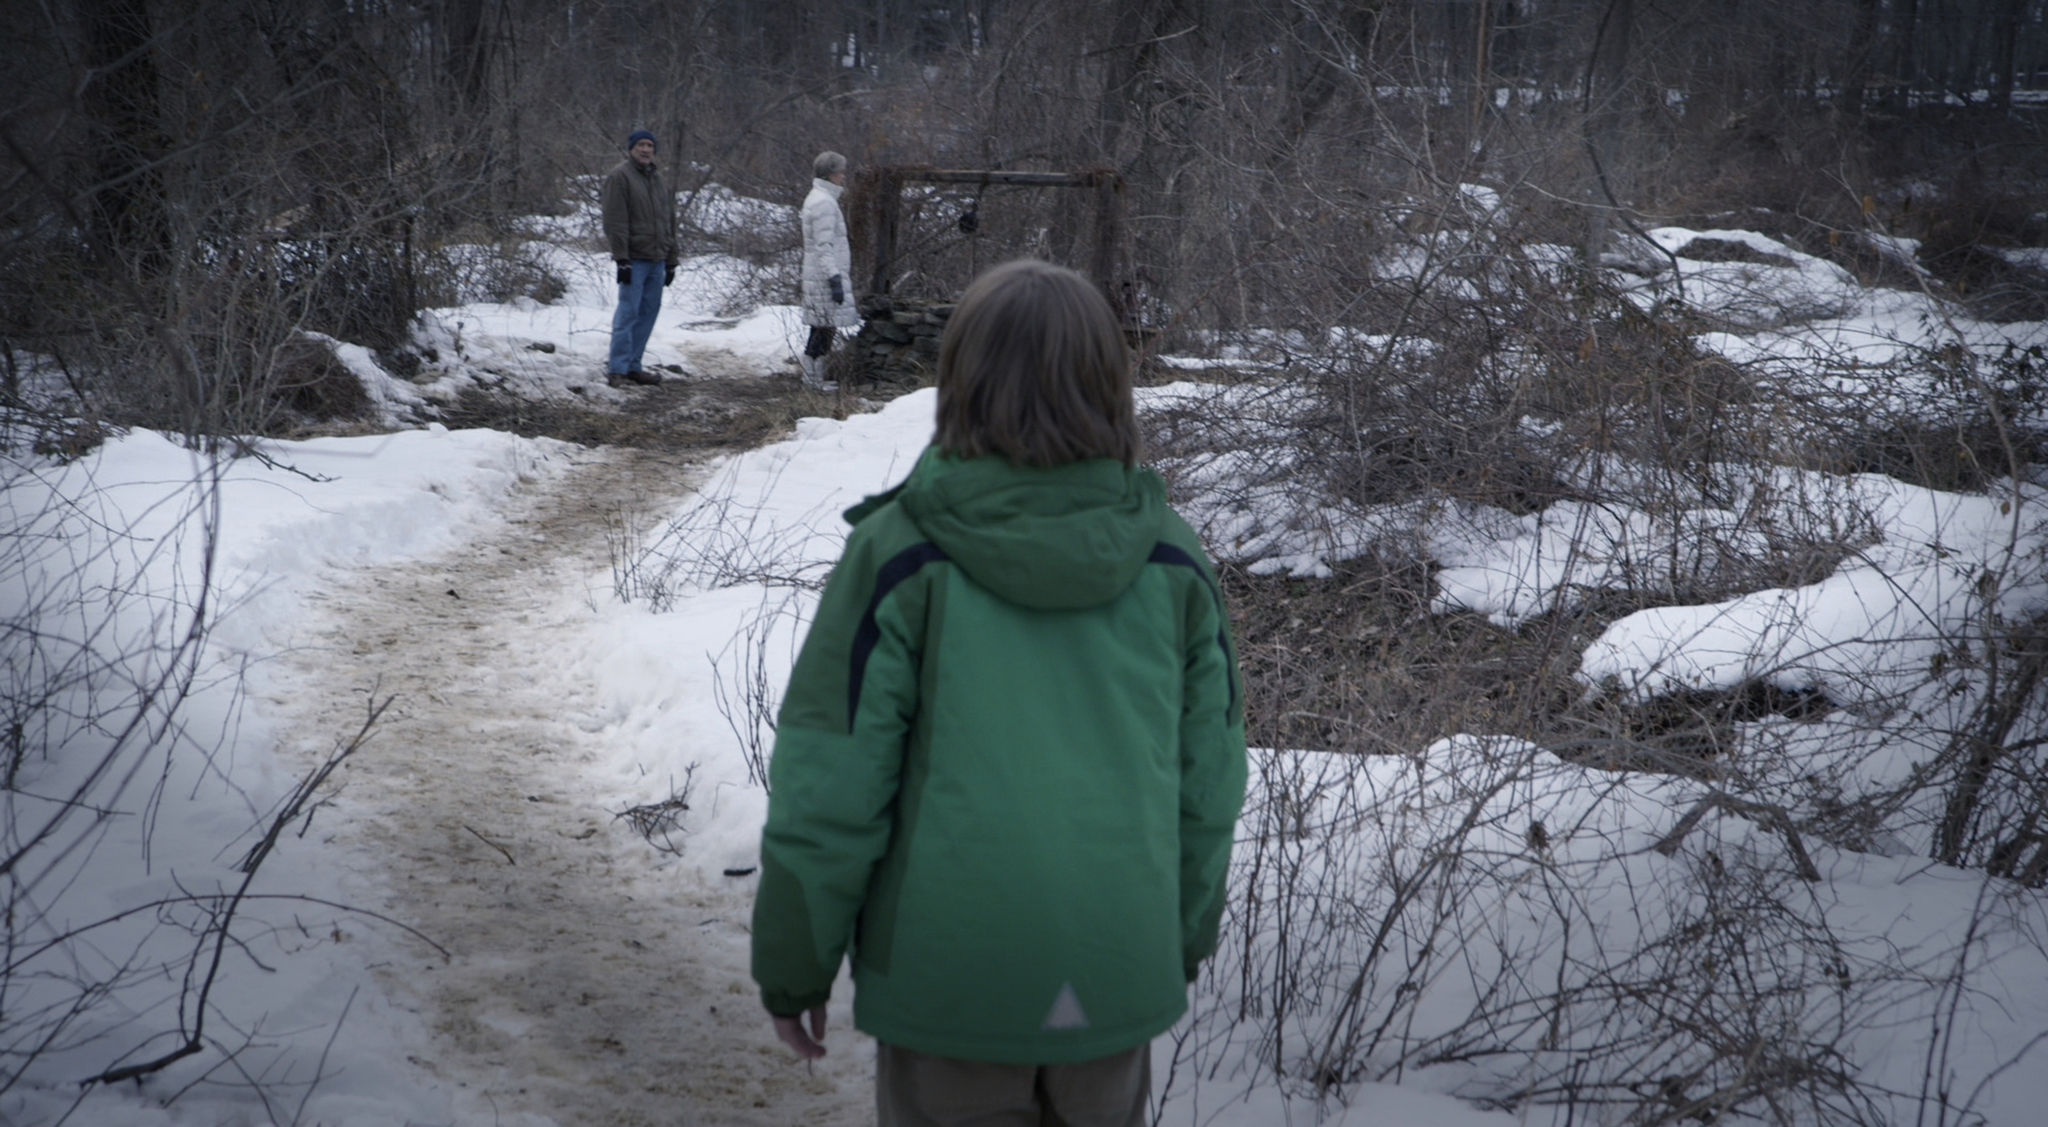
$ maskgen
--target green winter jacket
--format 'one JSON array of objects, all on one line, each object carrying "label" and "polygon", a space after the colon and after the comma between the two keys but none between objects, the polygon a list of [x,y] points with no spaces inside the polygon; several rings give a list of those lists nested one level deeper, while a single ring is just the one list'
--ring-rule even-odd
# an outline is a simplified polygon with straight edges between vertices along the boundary
[{"label": "green winter jacket", "polygon": [[904,484],[847,512],[855,527],[823,594],[780,709],[753,922],[753,972],[770,1012],[789,1016],[824,1002],[851,943],[857,1026],[883,1042],[930,1054],[1007,1063],[1070,1063],[1132,1048],[1170,1027],[1186,1008],[1185,984],[1215,945],[1232,835],[1247,781],[1241,686],[1219,589],[1194,532],[1167,507],[1158,475],[1105,459],[1035,470],[995,457],[961,460],[928,449]]}]

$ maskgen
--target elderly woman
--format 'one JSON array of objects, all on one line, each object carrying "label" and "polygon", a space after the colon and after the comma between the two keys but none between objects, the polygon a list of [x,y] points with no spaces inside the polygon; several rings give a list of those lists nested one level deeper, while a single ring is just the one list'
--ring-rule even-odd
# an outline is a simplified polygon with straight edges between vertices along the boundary
[{"label": "elderly woman", "polygon": [[843,155],[828,150],[815,157],[813,185],[801,209],[804,246],[802,269],[802,295],[803,321],[811,328],[802,359],[803,382],[808,386],[827,391],[835,386],[825,379],[826,358],[832,347],[835,329],[856,327],[860,323],[850,286],[851,258],[845,221],[838,202],[844,188],[848,163]]}]

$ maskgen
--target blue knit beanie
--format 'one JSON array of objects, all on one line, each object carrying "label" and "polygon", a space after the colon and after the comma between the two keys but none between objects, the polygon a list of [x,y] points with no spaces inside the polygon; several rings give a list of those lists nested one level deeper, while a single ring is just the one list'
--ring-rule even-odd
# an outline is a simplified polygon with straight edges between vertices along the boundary
[{"label": "blue knit beanie", "polygon": [[658,144],[654,135],[651,131],[644,129],[636,129],[630,133],[627,139],[626,146],[629,150],[642,139]]}]

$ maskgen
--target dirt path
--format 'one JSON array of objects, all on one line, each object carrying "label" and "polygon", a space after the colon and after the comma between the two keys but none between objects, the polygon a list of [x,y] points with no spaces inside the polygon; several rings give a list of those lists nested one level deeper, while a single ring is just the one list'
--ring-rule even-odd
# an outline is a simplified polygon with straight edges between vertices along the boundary
[{"label": "dirt path", "polygon": [[584,1125],[871,1124],[870,1051],[840,1027],[833,1055],[813,1070],[775,1043],[746,973],[747,890],[711,887],[681,867],[658,869],[655,854],[595,798],[578,767],[596,760],[605,720],[595,710],[595,686],[565,675],[549,658],[589,622],[594,590],[609,581],[603,520],[624,506],[661,514],[688,487],[689,467],[671,456],[611,448],[578,455],[575,468],[516,499],[502,533],[487,535],[443,559],[347,574],[330,589],[295,661],[301,731],[342,731],[361,721],[369,687],[398,697],[372,741],[348,766],[340,800],[320,821],[362,883],[365,900],[449,948],[447,961],[417,942],[395,939],[379,972],[396,1004],[417,1007],[433,1042],[408,1048],[412,1061],[456,1093],[460,1123],[527,1127]]}]

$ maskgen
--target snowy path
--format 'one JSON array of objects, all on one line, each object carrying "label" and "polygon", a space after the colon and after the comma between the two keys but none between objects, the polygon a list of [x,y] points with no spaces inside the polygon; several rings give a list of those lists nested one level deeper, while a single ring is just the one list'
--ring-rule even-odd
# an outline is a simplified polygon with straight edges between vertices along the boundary
[{"label": "snowy path", "polygon": [[579,465],[515,498],[503,527],[438,560],[346,573],[328,591],[291,661],[293,731],[306,735],[354,730],[371,687],[398,698],[370,743],[349,765],[339,803],[318,815],[313,828],[353,875],[356,901],[413,925],[451,951],[451,958],[367,923],[383,983],[396,1004],[416,1010],[431,1039],[405,1051],[429,1080],[451,1092],[459,1122],[521,1127],[576,1124],[871,1124],[870,1052],[841,1025],[827,1061],[810,1070],[774,1040],[746,973],[748,890],[710,887],[683,866],[656,867],[657,856],[608,807],[584,769],[599,759],[605,724],[597,686],[568,673],[583,664],[550,659],[579,643],[609,582],[603,522],[623,508],[660,515],[688,485],[689,467],[657,454],[602,449],[577,456]]}]

